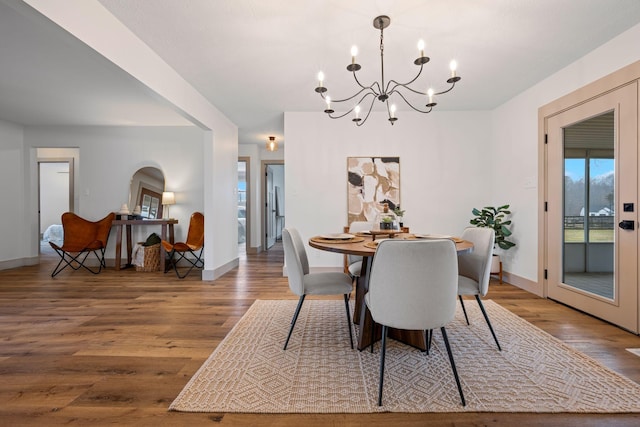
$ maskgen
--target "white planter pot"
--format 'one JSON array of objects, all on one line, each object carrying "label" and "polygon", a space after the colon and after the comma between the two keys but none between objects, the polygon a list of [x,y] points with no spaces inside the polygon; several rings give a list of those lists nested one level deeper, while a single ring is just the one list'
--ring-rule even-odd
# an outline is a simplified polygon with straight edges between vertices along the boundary
[{"label": "white planter pot", "polygon": [[492,256],[492,260],[490,273],[493,274],[500,274],[501,272],[500,260],[500,256],[495,254]]}]

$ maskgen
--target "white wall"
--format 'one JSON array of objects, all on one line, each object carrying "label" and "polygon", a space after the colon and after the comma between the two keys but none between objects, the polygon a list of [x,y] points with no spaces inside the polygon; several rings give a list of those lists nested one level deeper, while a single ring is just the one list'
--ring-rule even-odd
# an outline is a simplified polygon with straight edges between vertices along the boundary
[{"label": "white wall", "polygon": [[538,109],[542,106],[640,59],[640,50],[637,45],[640,38],[640,25],[637,25],[560,71],[556,73],[494,110],[492,117],[492,149],[494,164],[492,171],[493,192],[491,198],[491,204],[511,203],[513,208],[514,236],[517,246],[502,255],[509,272],[534,282],[532,292],[542,295],[542,281],[538,282],[538,228]]},{"label": "white wall", "polygon": [[[287,112],[285,116],[285,132],[287,144],[285,152],[285,174],[286,224],[299,229],[304,239],[323,233],[340,231],[347,223],[347,157],[360,156],[400,156],[401,204],[406,211],[404,222],[413,232],[459,234],[469,223],[472,208],[486,204],[491,193],[491,125],[489,112],[435,112],[427,115],[403,112],[395,125],[391,126],[382,113],[373,113],[364,126],[358,128],[349,120],[331,120],[323,113]],[[342,256],[307,248],[311,267],[338,267],[342,265]]]},{"label": "white wall", "polygon": [[24,237],[27,223],[25,216],[26,205],[23,196],[25,192],[25,179],[27,175],[27,169],[28,162],[24,155],[23,132],[23,127],[12,123],[0,120],[0,198],[2,202],[0,228],[0,235],[2,239],[0,246],[0,268],[16,267],[25,264],[32,264],[37,262],[37,255],[29,252],[27,242]]}]

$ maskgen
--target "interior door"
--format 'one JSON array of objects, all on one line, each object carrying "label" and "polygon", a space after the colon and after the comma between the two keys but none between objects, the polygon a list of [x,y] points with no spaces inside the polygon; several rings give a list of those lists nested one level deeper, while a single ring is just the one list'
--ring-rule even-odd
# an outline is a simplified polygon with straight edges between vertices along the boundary
[{"label": "interior door", "polygon": [[275,195],[273,172],[272,168],[268,164],[265,169],[265,192],[266,196],[265,215],[265,219],[266,243],[267,249],[271,248],[275,243],[276,239],[276,218]]},{"label": "interior door", "polygon": [[547,118],[546,175],[547,213],[545,217],[547,282],[547,296],[551,298],[637,333],[639,328],[638,311],[638,154],[637,140],[638,124],[637,84],[633,83],[607,93]]}]

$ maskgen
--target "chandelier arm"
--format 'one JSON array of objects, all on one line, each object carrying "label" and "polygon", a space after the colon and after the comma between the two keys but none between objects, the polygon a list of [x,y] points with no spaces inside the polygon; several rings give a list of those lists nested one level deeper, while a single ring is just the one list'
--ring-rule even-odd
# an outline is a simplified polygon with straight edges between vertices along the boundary
[{"label": "chandelier arm", "polygon": [[432,111],[433,107],[431,107],[427,110],[422,110],[412,105],[404,96],[401,92],[397,91],[395,93],[403,99],[406,104],[414,110],[421,113],[429,113]]},{"label": "chandelier arm", "polygon": [[327,115],[332,119],[337,119],[342,118],[346,116],[352,112],[353,111],[353,107],[352,109],[344,113],[344,114],[334,116],[331,113]]},{"label": "chandelier arm", "polygon": [[[378,82],[376,81],[372,84],[369,86],[365,86],[360,83],[355,72],[354,70],[353,75],[356,82],[363,90],[367,89],[371,90],[376,97],[380,95],[381,91],[381,88]],[[378,90],[377,92],[374,88],[374,86],[377,86]]]},{"label": "chandelier arm", "polygon": [[[358,105],[369,96],[372,96],[372,106],[373,104],[373,100],[375,100],[376,99],[374,93],[370,92],[364,95],[354,106],[343,114],[333,116],[330,114],[327,115],[332,119],[336,119],[344,117],[348,115],[354,111],[356,105]],[[352,97],[348,99],[350,99],[356,96],[357,94]],[[371,107],[370,106],[369,112],[371,111]],[[368,116],[370,114],[367,114],[367,118]],[[332,102],[334,102],[333,99]]]},{"label": "chandelier arm", "polygon": [[[370,87],[364,87],[364,88],[357,92],[353,95],[347,98],[341,99],[331,99],[332,104],[333,103],[340,103],[352,100],[358,96],[363,92],[367,90],[372,91],[368,93],[365,95],[369,95],[376,96],[377,95],[374,90]],[[325,98],[323,94],[322,94],[321,94],[324,100]]]},{"label": "chandelier arm", "polygon": [[[367,113],[363,120],[360,122],[356,122],[356,124],[358,127],[363,125],[367,120],[372,110],[374,102],[375,102],[376,98],[375,96],[373,97],[372,97],[370,105]],[[362,102],[366,97],[367,96],[371,94],[369,94],[368,94],[359,101]]]},{"label": "chandelier arm", "polygon": [[455,86],[455,82],[453,82],[452,84],[451,82],[451,87],[443,91],[436,93],[434,93],[434,97],[436,95],[441,95],[450,92]]},{"label": "chandelier arm", "polygon": [[388,96],[394,93],[399,93],[397,89],[398,87],[402,87],[414,93],[421,95],[427,95],[427,93],[416,90],[406,85],[410,83],[405,84],[396,82],[395,80],[391,80],[390,83],[393,82],[394,84],[393,88],[388,92]]},{"label": "chandelier arm", "polygon": [[[397,86],[402,86],[416,93],[426,95],[426,93],[423,93],[410,88],[410,87],[407,86],[409,85],[416,81],[421,74],[421,73],[423,69],[423,64],[421,64],[418,72],[416,76],[411,80],[407,82],[403,83],[398,82],[392,79],[388,82],[385,92],[386,93],[390,95]],[[392,82],[395,84],[392,89],[391,92],[387,92]]]}]

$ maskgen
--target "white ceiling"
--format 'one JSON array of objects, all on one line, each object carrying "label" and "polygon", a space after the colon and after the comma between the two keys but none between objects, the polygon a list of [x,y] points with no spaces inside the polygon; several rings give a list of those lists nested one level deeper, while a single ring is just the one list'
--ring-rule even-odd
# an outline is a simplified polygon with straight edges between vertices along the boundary
[{"label": "white ceiling", "polygon": [[[385,30],[385,77],[409,81],[416,72],[417,40],[423,38],[427,44],[426,55],[431,57],[417,88],[446,88],[449,59],[456,58],[462,80],[451,93],[437,99],[441,110],[490,110],[640,22],[640,1],[636,0],[395,0],[179,0],[98,0],[239,127],[240,143],[264,143],[267,135],[275,135],[282,141],[284,111],[322,111],[324,105],[314,91],[317,72],[322,69],[333,98],[351,96],[355,91],[354,81],[345,68],[350,61],[350,45],[358,44],[361,81],[367,83],[379,78],[379,32],[372,27],[373,18],[383,13],[391,17],[391,26]],[[16,0],[0,0],[0,118],[28,125],[52,124],[105,125],[184,125],[189,123],[145,88],[79,42]]]}]

